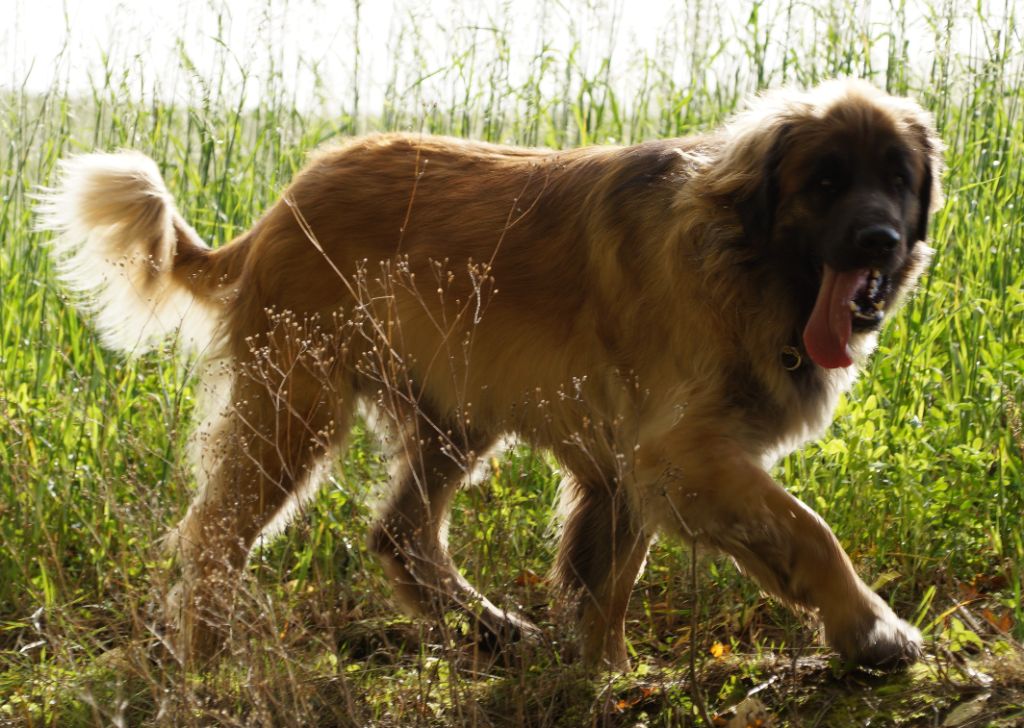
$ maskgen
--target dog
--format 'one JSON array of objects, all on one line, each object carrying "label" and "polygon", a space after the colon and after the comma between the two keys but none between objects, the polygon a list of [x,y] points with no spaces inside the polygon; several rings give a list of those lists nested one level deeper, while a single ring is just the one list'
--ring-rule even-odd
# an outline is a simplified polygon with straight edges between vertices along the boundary
[{"label": "dog", "polygon": [[769,476],[771,464],[826,428],[839,398],[875,347],[879,329],[913,287],[931,257],[926,241],[929,216],[940,203],[941,143],[929,114],[911,100],[890,96],[861,81],[833,81],[809,91],[782,90],[763,94],[717,131],[692,137],[558,151],[519,148],[417,134],[376,134],[319,151],[253,227],[217,250],[207,246],[178,212],[155,163],[136,152],[84,155],[63,162],[57,186],[41,195],[41,226],[56,232],[53,250],[60,276],[112,347],[137,353],[173,331],[203,356],[206,414],[195,435],[198,494],[172,536],[182,575],[169,609],[182,659],[208,658],[218,651],[237,578],[257,537],[284,523],[289,512],[315,489],[321,468],[343,447],[358,404],[371,407],[393,446],[392,491],[368,539],[406,609],[432,619],[457,609],[499,644],[538,634],[534,624],[486,599],[459,573],[445,546],[452,497],[482,456],[506,435],[550,451],[563,469],[561,539],[552,579],[561,592],[575,597],[580,656],[589,666],[628,669],[624,622],[630,593],[656,534],[680,537],[722,550],[765,589],[790,605],[819,613],[827,641],[848,661],[882,667],[908,665],[921,655],[921,635],[863,583],[827,523]]}]

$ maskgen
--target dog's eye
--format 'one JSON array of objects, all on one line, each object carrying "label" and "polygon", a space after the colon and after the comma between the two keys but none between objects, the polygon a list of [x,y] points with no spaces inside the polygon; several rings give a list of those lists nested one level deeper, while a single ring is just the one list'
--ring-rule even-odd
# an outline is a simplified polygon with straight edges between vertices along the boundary
[{"label": "dog's eye", "polygon": [[819,161],[810,180],[809,188],[828,196],[832,196],[838,193],[844,182],[844,169],[842,160],[836,155],[829,154]]},{"label": "dog's eye", "polygon": [[839,191],[840,181],[839,177],[832,173],[822,173],[815,178],[813,184],[814,189],[821,194],[830,198],[836,195]]},{"label": "dog's eye", "polygon": [[886,162],[890,185],[895,191],[901,191],[905,188],[910,186],[911,174],[908,164],[908,159],[906,154],[902,149],[894,147],[888,150],[886,154]]}]

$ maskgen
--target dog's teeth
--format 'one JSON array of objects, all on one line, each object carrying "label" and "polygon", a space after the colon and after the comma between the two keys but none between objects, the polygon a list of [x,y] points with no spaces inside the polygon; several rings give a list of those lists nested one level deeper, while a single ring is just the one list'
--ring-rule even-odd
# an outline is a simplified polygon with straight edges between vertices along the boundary
[{"label": "dog's teeth", "polygon": [[883,308],[884,306],[884,301],[882,302],[871,302],[870,307],[866,304],[862,307],[858,307],[852,310],[853,317],[860,320],[870,321],[874,322],[880,320],[884,314]]}]

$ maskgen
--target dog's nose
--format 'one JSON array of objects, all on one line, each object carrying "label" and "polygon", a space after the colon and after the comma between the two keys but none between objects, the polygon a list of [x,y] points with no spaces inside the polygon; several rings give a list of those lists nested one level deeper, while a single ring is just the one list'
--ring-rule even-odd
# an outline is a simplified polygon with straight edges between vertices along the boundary
[{"label": "dog's nose", "polygon": [[858,232],[855,238],[856,245],[866,253],[877,254],[887,254],[893,251],[902,238],[900,234],[893,226],[882,224],[877,224],[866,227]]}]

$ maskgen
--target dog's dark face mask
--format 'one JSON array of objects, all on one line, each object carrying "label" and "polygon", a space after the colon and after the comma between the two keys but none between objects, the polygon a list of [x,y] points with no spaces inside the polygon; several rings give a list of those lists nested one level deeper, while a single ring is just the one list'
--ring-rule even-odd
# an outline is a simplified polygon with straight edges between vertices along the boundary
[{"label": "dog's dark face mask", "polygon": [[826,368],[846,367],[853,363],[849,343],[855,335],[877,330],[902,289],[912,284],[927,257],[927,247],[918,244],[925,239],[933,184],[931,158],[926,137],[907,131],[901,133],[887,114],[868,105],[839,105],[829,114],[808,124],[794,124],[780,131],[770,157],[765,178],[754,197],[737,206],[747,236],[786,277],[801,310],[804,348],[815,363]]}]

